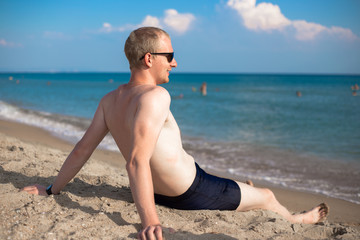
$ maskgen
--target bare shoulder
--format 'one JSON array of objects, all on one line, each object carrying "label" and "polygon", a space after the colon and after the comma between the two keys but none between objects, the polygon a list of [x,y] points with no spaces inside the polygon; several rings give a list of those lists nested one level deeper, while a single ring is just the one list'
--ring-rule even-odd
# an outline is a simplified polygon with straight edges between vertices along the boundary
[{"label": "bare shoulder", "polygon": [[141,97],[140,102],[143,103],[152,104],[156,104],[157,106],[162,105],[170,105],[171,99],[169,92],[164,88],[160,86],[153,86],[148,89],[144,93]]},{"label": "bare shoulder", "polygon": [[160,86],[153,86],[149,87],[148,91],[145,92],[150,95],[155,95],[157,97],[170,97],[170,96],[167,90],[164,88]]}]

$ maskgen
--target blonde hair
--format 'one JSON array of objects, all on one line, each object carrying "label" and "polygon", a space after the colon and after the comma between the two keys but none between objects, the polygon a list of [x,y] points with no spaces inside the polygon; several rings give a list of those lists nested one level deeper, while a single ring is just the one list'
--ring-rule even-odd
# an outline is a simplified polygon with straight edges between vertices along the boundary
[{"label": "blonde hair", "polygon": [[141,67],[141,62],[140,58],[141,58],[147,53],[151,52],[155,52],[159,47],[159,38],[164,35],[170,38],[169,34],[163,30],[159,28],[153,27],[142,27],[131,32],[125,43],[124,50],[126,56],[129,62],[130,69],[137,68]]}]

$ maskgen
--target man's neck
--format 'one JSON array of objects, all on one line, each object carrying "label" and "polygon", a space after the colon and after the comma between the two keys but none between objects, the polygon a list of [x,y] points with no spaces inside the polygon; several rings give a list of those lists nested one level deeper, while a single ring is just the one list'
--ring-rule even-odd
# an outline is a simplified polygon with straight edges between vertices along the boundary
[{"label": "man's neck", "polygon": [[157,85],[156,81],[148,71],[144,70],[132,70],[131,73],[131,75],[129,83],[126,85],[130,86],[147,85],[151,85],[155,86]]}]

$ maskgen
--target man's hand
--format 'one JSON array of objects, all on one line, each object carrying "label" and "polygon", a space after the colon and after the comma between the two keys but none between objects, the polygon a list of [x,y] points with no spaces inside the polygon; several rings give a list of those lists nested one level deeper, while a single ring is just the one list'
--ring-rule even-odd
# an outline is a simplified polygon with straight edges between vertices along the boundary
[{"label": "man's hand", "polygon": [[143,229],[138,233],[138,239],[145,240],[162,240],[162,229],[161,225],[150,225]]},{"label": "man's hand", "polygon": [[46,187],[38,184],[33,185],[27,186],[21,189],[21,191],[24,191],[30,194],[40,195],[44,196],[48,196],[47,192],[46,191]]}]

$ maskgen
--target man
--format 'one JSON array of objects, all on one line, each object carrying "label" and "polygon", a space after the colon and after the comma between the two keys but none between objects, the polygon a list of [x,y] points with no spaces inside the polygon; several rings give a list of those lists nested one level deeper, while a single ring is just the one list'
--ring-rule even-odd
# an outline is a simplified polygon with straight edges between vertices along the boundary
[{"label": "man", "polygon": [[129,36],[125,44],[125,53],[129,61],[131,73],[130,81],[104,96],[100,102],[91,124],[83,137],[77,144],[64,163],[54,183],[47,188],[39,185],[28,186],[22,189],[30,193],[43,195],[58,194],[64,187],[78,172],[107,133],[110,132],[127,162],[126,167],[129,176],[130,186],[135,204],[138,210],[143,228],[139,233],[138,237],[142,239],[162,239],[162,230],[156,211],[155,202],[170,207],[181,209],[212,209],[245,211],[260,208],[275,211],[290,221],[296,223],[315,223],[324,219],[329,211],[324,203],[306,213],[295,215],[290,214],[286,208],[279,204],[270,190],[255,188],[249,185],[209,175],[203,171],[185,151],[182,146],[179,128],[170,110],[170,95],[166,90],[158,85],[169,82],[169,73],[177,64],[169,35],[164,31],[157,28],[147,27],[135,30]]}]

